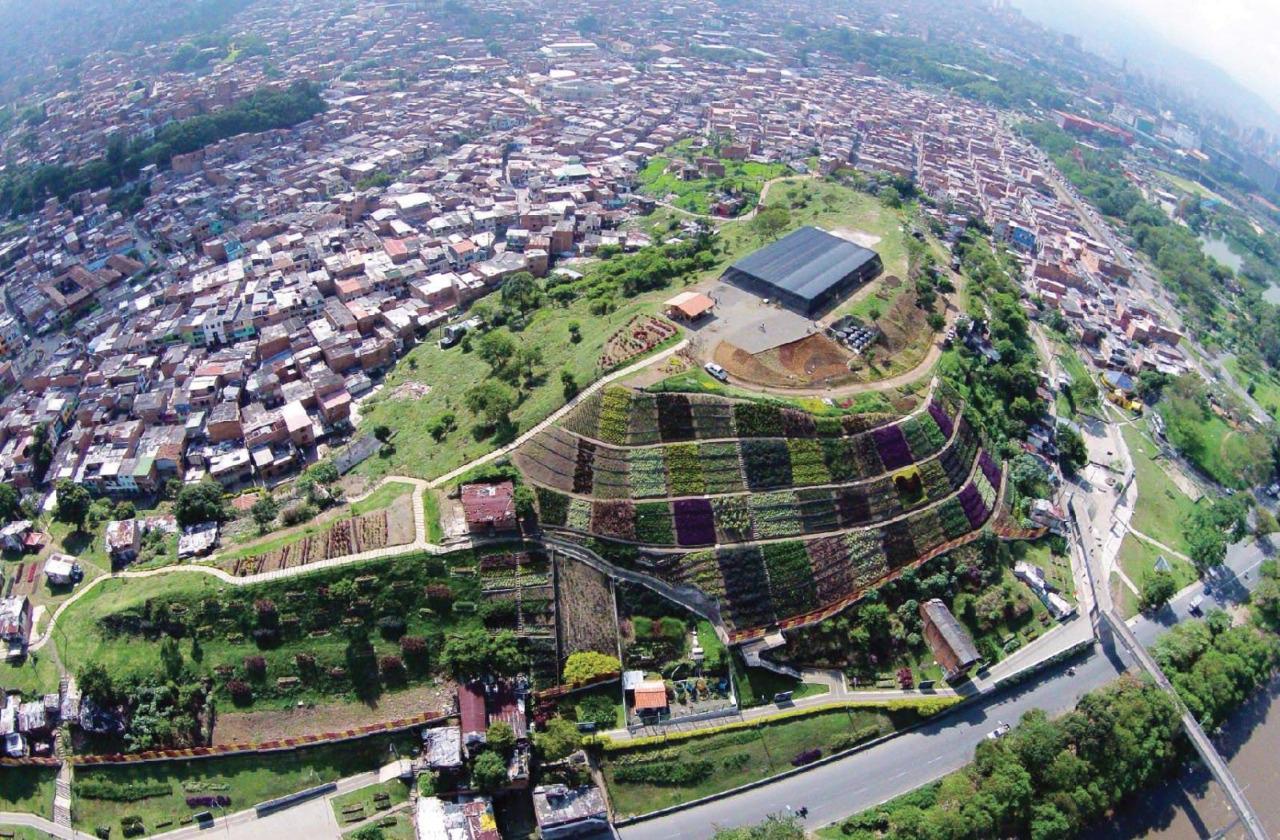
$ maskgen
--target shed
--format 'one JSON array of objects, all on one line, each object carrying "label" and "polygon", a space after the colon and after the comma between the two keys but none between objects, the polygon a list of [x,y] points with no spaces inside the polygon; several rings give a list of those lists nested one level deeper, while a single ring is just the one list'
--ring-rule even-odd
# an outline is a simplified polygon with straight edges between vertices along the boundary
[{"label": "shed", "polygon": [[711,312],[715,304],[712,298],[702,293],[685,291],[664,302],[663,306],[668,317],[692,322]]},{"label": "shed", "polygon": [[941,600],[932,599],[919,606],[924,626],[924,635],[938,663],[943,668],[945,679],[951,681],[963,676],[981,658],[970,635]]}]

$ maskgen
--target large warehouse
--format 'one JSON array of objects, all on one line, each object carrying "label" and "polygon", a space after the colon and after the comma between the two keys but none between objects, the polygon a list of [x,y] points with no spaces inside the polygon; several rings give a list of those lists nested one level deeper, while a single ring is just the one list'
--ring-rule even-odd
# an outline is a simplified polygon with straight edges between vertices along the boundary
[{"label": "large warehouse", "polygon": [[884,270],[880,257],[876,252],[817,228],[805,226],[736,262],[726,270],[723,279],[762,297],[776,299],[784,306],[808,317],[815,317],[860,285],[878,276]]}]

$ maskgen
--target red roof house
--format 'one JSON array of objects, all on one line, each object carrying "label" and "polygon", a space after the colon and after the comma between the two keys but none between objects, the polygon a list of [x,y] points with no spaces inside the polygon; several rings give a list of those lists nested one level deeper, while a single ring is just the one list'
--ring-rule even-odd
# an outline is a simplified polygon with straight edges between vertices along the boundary
[{"label": "red roof house", "polygon": [[512,530],[518,527],[515,507],[513,482],[507,481],[495,484],[470,484],[462,486],[461,501],[468,530],[472,533],[487,533],[504,530]]}]

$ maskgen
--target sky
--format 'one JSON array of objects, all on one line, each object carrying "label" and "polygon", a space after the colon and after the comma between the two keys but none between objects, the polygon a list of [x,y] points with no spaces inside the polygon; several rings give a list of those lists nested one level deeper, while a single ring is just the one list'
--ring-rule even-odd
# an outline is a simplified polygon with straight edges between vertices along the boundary
[{"label": "sky", "polygon": [[1088,37],[1089,21],[1128,19],[1128,23],[1148,29],[1170,44],[1218,66],[1239,83],[1265,99],[1273,108],[1280,109],[1280,3],[1275,0],[1013,0],[1031,18],[1052,27]]}]

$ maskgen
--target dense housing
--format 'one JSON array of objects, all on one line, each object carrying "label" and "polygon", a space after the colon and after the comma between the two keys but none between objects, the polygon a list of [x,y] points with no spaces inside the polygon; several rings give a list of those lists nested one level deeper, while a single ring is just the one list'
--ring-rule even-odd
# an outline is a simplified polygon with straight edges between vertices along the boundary
[{"label": "dense housing", "polygon": [[809,317],[815,316],[860,285],[878,276],[883,269],[880,257],[876,252],[812,226],[805,226],[736,262],[724,273],[724,279],[763,297],[776,299],[785,306]]}]

